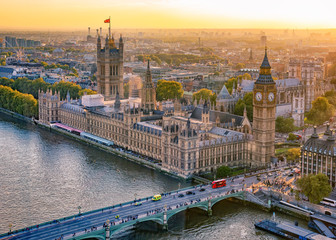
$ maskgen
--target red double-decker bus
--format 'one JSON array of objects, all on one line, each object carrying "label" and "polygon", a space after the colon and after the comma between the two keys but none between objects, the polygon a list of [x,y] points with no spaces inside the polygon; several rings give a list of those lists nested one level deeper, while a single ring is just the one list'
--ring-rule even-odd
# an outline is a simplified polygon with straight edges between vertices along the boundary
[{"label": "red double-decker bus", "polygon": [[212,188],[216,188],[225,187],[226,185],[226,179],[222,179],[214,181],[212,183]]}]

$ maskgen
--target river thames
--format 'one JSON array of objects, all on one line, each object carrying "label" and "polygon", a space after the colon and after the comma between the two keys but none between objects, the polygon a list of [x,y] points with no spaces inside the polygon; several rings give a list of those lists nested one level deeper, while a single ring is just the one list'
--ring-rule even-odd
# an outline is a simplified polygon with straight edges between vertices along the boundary
[{"label": "river thames", "polygon": [[[8,232],[10,223],[16,229],[78,213],[78,205],[83,212],[140,198],[189,186],[191,183],[176,179],[110,154],[70,139],[7,116],[0,113],[0,233]],[[167,232],[130,229],[115,237],[122,239],[206,239],[212,240],[219,239],[280,239],[271,235],[255,229],[254,222],[271,217],[273,213],[269,213],[229,201],[224,201],[214,206],[212,217],[208,217],[205,213],[197,209],[178,214],[169,221],[169,231]],[[295,221],[290,217],[276,214],[279,220]],[[308,223],[299,221],[302,226]]]}]

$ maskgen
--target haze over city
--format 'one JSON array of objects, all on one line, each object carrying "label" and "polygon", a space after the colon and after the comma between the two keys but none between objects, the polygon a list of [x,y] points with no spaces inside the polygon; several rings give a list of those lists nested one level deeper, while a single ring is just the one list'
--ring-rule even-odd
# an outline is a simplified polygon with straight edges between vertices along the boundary
[{"label": "haze over city", "polygon": [[305,1],[287,0],[274,1],[264,0],[246,1],[204,0],[8,0],[1,2],[0,29],[0,240],[109,240],[113,239],[138,240],[204,239],[209,240],[272,239],[336,240],[336,0]]},{"label": "haze over city", "polygon": [[258,29],[289,28],[303,29],[322,28],[335,28],[336,18],[334,12],[336,1],[324,0],[312,3],[302,0],[294,1],[290,0],[276,1],[259,0],[253,1],[232,1],[212,0],[208,1],[198,0],[125,0],[121,1],[113,0],[74,0],[70,1],[64,0],[53,1],[35,0],[30,1],[22,0],[2,1],[1,6],[3,10],[0,17],[0,28],[6,29],[29,30],[79,30],[89,25],[95,27],[102,26],[101,21],[110,15],[113,28],[208,28],[241,28],[245,29],[252,28]]}]

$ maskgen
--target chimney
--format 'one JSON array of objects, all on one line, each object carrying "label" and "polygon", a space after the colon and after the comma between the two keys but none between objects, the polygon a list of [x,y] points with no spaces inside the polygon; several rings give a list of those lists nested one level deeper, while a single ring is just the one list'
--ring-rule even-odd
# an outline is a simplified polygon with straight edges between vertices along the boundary
[{"label": "chimney", "polygon": [[102,36],[102,27],[100,27],[100,36]]},{"label": "chimney", "polygon": [[90,27],[88,27],[88,35],[90,35]]}]

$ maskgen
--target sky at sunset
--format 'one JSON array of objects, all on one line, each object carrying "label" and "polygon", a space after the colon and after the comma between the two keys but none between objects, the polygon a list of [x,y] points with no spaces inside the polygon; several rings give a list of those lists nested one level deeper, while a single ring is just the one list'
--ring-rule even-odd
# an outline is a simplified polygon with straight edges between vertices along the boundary
[{"label": "sky at sunset", "polygon": [[259,28],[336,28],[336,0],[321,0],[317,1],[287,0],[274,1],[266,0],[242,0],[238,1],[230,0],[117,0],[4,0],[0,3],[2,10],[0,16],[0,28],[7,29],[28,30],[32,29],[65,30],[83,30],[89,26],[93,29],[106,26],[102,21],[111,15],[112,28]]}]

